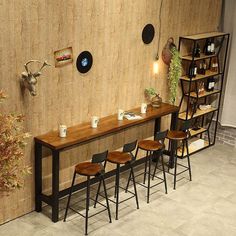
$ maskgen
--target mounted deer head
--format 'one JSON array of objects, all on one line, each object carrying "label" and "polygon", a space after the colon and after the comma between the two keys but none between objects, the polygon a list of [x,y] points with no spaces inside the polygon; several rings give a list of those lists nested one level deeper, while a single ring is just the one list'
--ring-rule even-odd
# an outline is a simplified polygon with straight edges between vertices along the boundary
[{"label": "mounted deer head", "polygon": [[[24,87],[27,88],[32,96],[36,96],[37,95],[36,90],[37,78],[40,77],[42,69],[46,66],[52,66],[46,62],[47,61],[42,62],[38,60],[31,60],[24,64],[24,66],[26,71],[22,72],[21,76],[21,80]],[[34,62],[41,63],[42,65],[39,70],[35,72],[31,72],[28,67],[29,64]]]}]

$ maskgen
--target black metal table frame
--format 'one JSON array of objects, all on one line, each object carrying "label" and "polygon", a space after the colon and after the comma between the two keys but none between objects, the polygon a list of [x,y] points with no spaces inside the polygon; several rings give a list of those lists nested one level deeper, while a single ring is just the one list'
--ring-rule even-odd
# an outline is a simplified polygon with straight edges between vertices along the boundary
[{"label": "black metal table frame", "polygon": [[[39,142],[35,138],[35,209],[38,213],[42,211],[42,202],[44,202],[52,207],[52,211],[51,220],[54,222],[58,222],[59,218],[59,199],[69,194],[69,188],[59,191],[59,174],[60,168],[59,170],[60,152],[65,150],[73,148],[80,145],[84,143],[83,142],[69,146],[68,147],[56,150],[49,147]],[[42,161],[43,157],[42,154],[42,150],[43,146],[49,148],[52,153],[52,195],[47,195],[42,193]],[[171,113],[171,130],[176,130],[177,126],[178,111],[174,111],[176,112]],[[160,130],[161,124],[161,117],[157,117],[155,120],[154,130],[154,134]],[[174,162],[173,156],[174,154],[173,147],[171,147],[170,156],[170,160],[169,164],[172,169]],[[73,191],[76,191],[85,187],[86,182],[83,182],[74,186]],[[109,171],[104,177],[110,177],[116,173],[113,171]],[[137,165],[142,163],[142,160],[138,160],[136,164]],[[121,172],[125,170],[125,168],[121,168]],[[107,135],[102,135],[98,137],[100,138]],[[91,142],[93,139],[90,140],[85,142]],[[118,131],[113,133],[120,132]],[[93,182],[93,179],[90,181]]]}]

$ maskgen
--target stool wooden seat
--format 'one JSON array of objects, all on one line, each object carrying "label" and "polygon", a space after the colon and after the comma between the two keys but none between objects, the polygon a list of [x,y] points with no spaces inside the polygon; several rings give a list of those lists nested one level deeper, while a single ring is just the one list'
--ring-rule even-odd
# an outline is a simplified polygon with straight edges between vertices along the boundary
[{"label": "stool wooden seat", "polygon": [[171,130],[173,131],[168,131],[167,136],[168,139],[172,140],[181,141],[188,138],[188,133],[183,131],[175,131]]},{"label": "stool wooden seat", "polygon": [[146,151],[157,151],[161,149],[162,149],[163,145],[163,144],[160,143],[160,142],[152,140],[141,140],[140,142],[139,140],[138,147],[138,148]]},{"label": "stool wooden seat", "polygon": [[[174,189],[176,189],[177,175],[181,174],[187,171],[189,172],[189,177],[190,181],[192,180],[191,167],[189,153],[188,142],[188,138],[191,136],[189,130],[191,123],[190,125],[190,121],[185,121],[182,126],[182,130],[174,130],[168,131],[167,136],[167,137],[170,141],[172,146],[173,146],[174,154]],[[187,157],[188,166],[187,166],[177,163],[178,161],[178,157],[177,153],[178,147],[178,142],[180,141],[182,143],[183,153],[186,147],[186,153],[187,153],[186,157]],[[184,170],[178,173],[177,172],[177,165],[179,165],[184,168],[186,168]]]},{"label": "stool wooden seat", "polygon": [[102,166],[97,163],[85,162],[81,163],[80,163],[75,166],[75,172],[78,174],[85,176],[95,176],[101,173],[103,169]]},{"label": "stool wooden seat", "polygon": [[[66,221],[68,210],[69,208],[85,218],[85,235],[89,234],[88,233],[88,220],[89,218],[98,214],[106,210],[108,211],[109,222],[111,223],[111,216],[108,199],[106,187],[104,178],[105,170],[105,165],[107,158],[108,151],[104,151],[106,152],[95,154],[92,157],[92,158],[91,162],[84,162],[80,163],[75,166],[74,173],[68,199],[65,213],[64,217],[64,221]],[[87,177],[86,188],[86,208],[85,215],[84,215],[71,207],[70,206],[70,201],[73,190],[74,182],[75,184],[75,179],[77,174],[82,175]],[[100,182],[99,183],[99,187],[102,183],[103,185],[105,195],[106,205],[103,204],[98,202],[97,199],[95,200],[90,197],[90,178],[93,177],[99,178]],[[105,207],[105,209],[101,211],[89,216],[88,212],[89,212],[90,199],[91,201],[97,202],[104,207]],[[100,192],[100,187],[99,190]]]},{"label": "stool wooden seat", "polygon": [[[114,202],[112,199],[108,199],[112,202],[116,204],[116,218],[114,219],[118,220],[118,208],[119,204],[130,199],[134,197],[136,198],[136,201],[137,209],[139,209],[138,197],[137,192],[135,181],[135,178],[133,170],[133,164],[135,160],[134,156],[132,153],[135,149],[137,144],[137,140],[133,141],[135,142],[128,143],[123,146],[123,150],[122,152],[118,151],[114,151],[109,153],[107,159],[107,161],[111,163],[116,164],[116,173],[115,188],[115,192],[114,196],[116,199]],[[120,188],[126,190],[126,189],[120,186],[120,165],[128,165],[128,166],[130,170],[130,176],[132,177],[134,184],[134,192],[129,191],[129,193],[133,195],[133,196],[127,198],[121,201],[119,199],[119,190]],[[101,184],[101,182],[100,182],[97,193],[95,201],[94,207],[96,207],[96,202],[98,198],[99,193]]]},{"label": "stool wooden seat", "polygon": [[[139,175],[143,174],[144,176],[143,184],[141,183],[137,183],[146,188],[147,188],[147,203],[149,203],[150,193],[150,189],[155,186],[160,184],[163,183],[165,184],[165,191],[167,194],[167,186],[165,172],[163,163],[163,179],[158,176],[155,175],[156,170],[156,166],[155,169],[154,174],[151,174],[151,164],[152,158],[154,153],[158,152],[161,155],[162,159],[162,164],[163,162],[163,157],[162,153],[164,146],[164,140],[163,143],[161,139],[157,140],[142,140],[138,142],[138,145],[137,150],[135,155],[135,159],[136,159],[139,149],[146,151],[145,166],[144,172],[140,174]],[[151,186],[150,182],[151,178],[151,176],[152,176],[160,180],[162,181],[158,183]],[[131,178],[131,174],[130,176],[126,187],[126,191],[128,189]],[[160,135],[164,136],[163,140],[165,139],[167,131],[165,131],[160,133],[162,134]],[[146,179],[146,175],[148,175],[148,184],[146,187],[145,183]],[[148,164],[149,162],[149,166]]]},{"label": "stool wooden seat", "polygon": [[117,164],[125,164],[132,160],[132,158],[130,154],[128,153],[126,153],[118,151],[113,151],[115,152],[110,152],[108,155],[107,160],[112,163]]}]

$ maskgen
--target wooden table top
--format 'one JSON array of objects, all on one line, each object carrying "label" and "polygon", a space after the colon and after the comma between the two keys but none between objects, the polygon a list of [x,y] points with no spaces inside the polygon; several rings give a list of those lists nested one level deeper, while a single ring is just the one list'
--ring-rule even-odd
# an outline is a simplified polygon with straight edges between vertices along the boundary
[{"label": "wooden table top", "polygon": [[52,131],[40,136],[35,137],[35,142],[43,144],[51,149],[58,150],[66,148],[78,144],[109,134],[114,133],[123,129],[149,121],[154,119],[160,117],[179,111],[178,107],[163,102],[159,108],[154,108],[148,104],[147,113],[143,114],[140,114],[140,107],[130,110],[129,111],[141,116],[142,116],[142,119],[132,120],[128,120],[125,118],[121,121],[117,120],[117,114],[111,115],[100,119],[99,123],[97,128],[91,128],[91,122],[82,123],[68,128],[67,131],[67,137],[63,138],[59,137],[59,131]]}]

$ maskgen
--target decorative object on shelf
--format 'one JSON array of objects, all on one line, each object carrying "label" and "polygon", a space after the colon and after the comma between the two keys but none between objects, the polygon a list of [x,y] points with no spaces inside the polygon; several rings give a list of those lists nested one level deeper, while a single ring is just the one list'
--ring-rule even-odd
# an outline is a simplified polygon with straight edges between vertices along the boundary
[{"label": "decorative object on shelf", "polygon": [[198,95],[200,95],[200,96],[205,94],[205,85],[203,81],[200,81],[198,84]]},{"label": "decorative object on shelf", "polygon": [[153,25],[152,24],[148,24],[143,28],[142,35],[142,39],[145,44],[150,44],[152,41],[154,37],[155,33],[155,29]]},{"label": "decorative object on shelf", "polygon": [[205,45],[204,49],[205,47],[204,53],[205,51],[205,55],[211,55],[215,54],[215,47],[214,38],[208,38],[206,41]]},{"label": "decorative object on shelf", "polygon": [[202,60],[199,65],[198,74],[205,75],[206,74],[207,64],[206,66],[206,61],[204,60]]},{"label": "decorative object on shelf", "polygon": [[160,107],[161,103],[162,103],[162,99],[159,94],[157,94],[156,90],[153,88],[146,88],[145,91],[146,96],[147,96],[150,101],[152,106],[155,107]]},{"label": "decorative object on shelf", "polygon": [[211,66],[210,70],[213,72],[217,73],[218,71],[218,62],[217,57],[213,57],[211,61]]},{"label": "decorative object on shelf", "polygon": [[176,47],[172,47],[171,51],[172,55],[172,57],[169,69],[169,74],[168,79],[169,79],[170,97],[170,103],[173,104],[175,103],[176,99],[178,84],[179,79],[182,73],[182,69],[181,60],[179,52]]},{"label": "decorative object on shelf", "polygon": [[65,48],[60,50],[55,51],[54,54],[55,67],[60,67],[68,64],[73,62],[73,58],[72,47],[67,47],[69,48]]},{"label": "decorative object on shelf", "polygon": [[172,52],[171,51],[174,46],[176,49],[176,45],[174,44],[174,40],[171,36],[167,41],[162,51],[162,59],[165,64],[169,66],[171,61],[172,56]]},{"label": "decorative object on shelf", "polygon": [[[37,81],[38,77],[40,77],[42,69],[46,66],[52,66],[46,61],[42,62],[38,60],[31,60],[24,64],[24,66],[26,71],[22,72],[21,77],[21,85],[25,88],[27,88],[32,96],[36,96],[37,95],[36,88]],[[36,63],[34,62],[38,63],[42,64],[42,65],[39,70],[35,72],[31,72],[28,67],[30,63]]]},{"label": "decorative object on shelf", "polygon": [[80,73],[87,73],[91,68],[93,63],[93,59],[92,54],[88,51],[84,51],[80,53],[77,59],[76,64],[77,68]]},{"label": "decorative object on shelf", "polygon": [[[25,175],[30,173],[30,168],[24,164],[24,148],[26,145],[26,140],[29,136],[29,134],[24,132],[23,128],[23,124],[24,117],[21,115],[17,115],[12,113],[8,114],[4,114],[0,112],[0,193],[6,192],[6,193],[12,190],[23,187],[24,179]],[[6,96],[2,90],[0,90],[0,103],[6,99]]]},{"label": "decorative object on shelf", "polygon": [[201,129],[201,120],[198,116],[194,121],[192,128],[192,130],[196,131],[200,129]]},{"label": "decorative object on shelf", "polygon": [[199,105],[199,109],[203,111],[205,111],[212,108],[212,107],[209,103],[209,105],[202,104],[204,105]]}]

